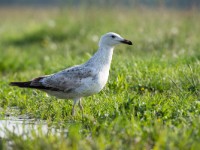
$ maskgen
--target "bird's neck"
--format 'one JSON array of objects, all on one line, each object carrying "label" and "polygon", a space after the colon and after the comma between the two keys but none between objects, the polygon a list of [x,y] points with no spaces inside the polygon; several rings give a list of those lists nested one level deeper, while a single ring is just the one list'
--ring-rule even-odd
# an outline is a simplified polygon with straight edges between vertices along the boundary
[{"label": "bird's neck", "polygon": [[105,46],[103,47],[99,47],[98,51],[94,54],[92,58],[86,63],[89,65],[94,66],[100,70],[108,68],[107,69],[111,68],[110,67],[110,63],[111,65],[112,58],[114,47]]}]

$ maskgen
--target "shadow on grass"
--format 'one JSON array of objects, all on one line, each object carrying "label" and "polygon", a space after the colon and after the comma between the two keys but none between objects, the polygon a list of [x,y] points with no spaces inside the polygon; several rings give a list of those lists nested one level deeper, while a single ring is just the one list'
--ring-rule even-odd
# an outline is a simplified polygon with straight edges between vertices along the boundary
[{"label": "shadow on grass", "polygon": [[27,32],[22,35],[23,36],[17,37],[13,37],[5,41],[4,43],[7,45],[23,46],[31,44],[46,44],[47,41],[62,42],[70,38],[74,38],[78,36],[79,34],[78,26],[75,26],[75,27],[68,29],[66,29],[63,27],[50,28],[46,27],[41,28],[33,32]]}]

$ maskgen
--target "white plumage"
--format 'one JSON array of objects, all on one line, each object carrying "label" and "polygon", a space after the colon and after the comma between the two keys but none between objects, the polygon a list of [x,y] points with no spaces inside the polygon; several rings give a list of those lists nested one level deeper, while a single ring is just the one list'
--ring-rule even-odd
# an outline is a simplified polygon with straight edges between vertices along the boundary
[{"label": "white plumage", "polygon": [[132,45],[132,42],[123,38],[119,35],[113,32],[109,32],[102,36],[99,42],[99,49],[86,63],[79,65],[66,69],[54,74],[40,77],[34,79],[30,81],[24,82],[11,82],[10,85],[17,86],[25,88],[31,88],[38,89],[44,91],[50,95],[55,96],[61,99],[74,99],[74,104],[72,110],[72,115],[74,115],[74,108],[77,102],[78,102],[80,109],[83,110],[81,103],[81,98],[95,94],[101,91],[107,82],[114,48],[115,45],[122,43]]}]

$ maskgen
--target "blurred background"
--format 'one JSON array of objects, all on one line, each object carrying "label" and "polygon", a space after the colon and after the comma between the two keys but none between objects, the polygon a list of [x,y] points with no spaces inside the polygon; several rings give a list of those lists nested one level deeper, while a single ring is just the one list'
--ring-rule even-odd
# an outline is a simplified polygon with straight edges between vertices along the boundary
[{"label": "blurred background", "polygon": [[[131,49],[116,51],[116,60],[120,59],[133,59],[129,56],[140,58],[150,58],[150,56],[166,59],[197,54],[197,50],[199,46],[199,38],[198,34],[199,28],[199,15],[200,0],[103,0],[99,1],[95,0],[10,0],[0,0],[0,16],[1,20],[0,25],[0,50],[1,54],[0,59],[0,68],[2,72],[11,71],[16,71],[30,69],[43,70],[43,73],[38,72],[38,74],[48,73],[77,63],[83,62],[92,56],[96,49],[100,36],[105,33],[111,31],[116,32],[127,38],[134,41],[135,45]],[[49,62],[56,67],[49,67]],[[43,56],[44,50],[48,55]],[[121,54],[126,52],[121,58]],[[32,59],[28,58],[32,54]],[[49,70],[54,68],[56,70]],[[134,56],[132,53],[134,50]],[[23,56],[23,62],[21,58]],[[68,61],[65,61],[66,57]],[[39,63],[35,63],[39,60]]]},{"label": "blurred background", "polygon": [[[80,121],[80,125],[69,128],[69,138],[52,137],[50,133],[41,138],[32,132],[34,136],[24,141],[23,137],[14,136],[10,133],[10,140],[4,139],[16,147],[12,149],[53,149],[62,149],[68,145],[74,149],[78,142],[80,149],[127,149],[133,148],[138,149],[199,149],[200,145],[200,104],[200,76],[200,15],[199,11],[200,5],[200,0],[76,0],[0,0],[0,116],[16,116],[21,119],[21,115],[27,114],[27,118],[35,118],[41,120],[47,120],[49,124],[56,124],[68,129],[74,121],[70,114],[72,104],[71,101],[60,101],[47,97],[44,93],[35,91],[9,87],[9,81],[26,81],[35,77],[53,73],[74,65],[86,62],[97,51],[99,38],[107,32],[113,31],[132,41],[134,46],[120,45],[115,48],[111,67],[109,80],[105,88],[101,93],[83,100],[84,112],[88,117],[84,124]],[[78,110],[77,120],[81,120],[81,114]],[[0,150],[2,144],[0,136]],[[11,110],[12,106],[16,109]],[[107,147],[104,145],[112,145]]]},{"label": "blurred background", "polygon": [[198,8],[200,5],[200,1],[198,0],[100,0],[102,1],[96,0],[41,0],[0,0],[0,5],[2,6],[19,5],[23,5],[46,6],[61,6],[66,5],[77,6],[81,5],[92,6],[99,6],[103,7],[108,6],[118,6],[120,5],[128,7],[148,6],[149,7],[161,7],[172,8],[187,9]]}]

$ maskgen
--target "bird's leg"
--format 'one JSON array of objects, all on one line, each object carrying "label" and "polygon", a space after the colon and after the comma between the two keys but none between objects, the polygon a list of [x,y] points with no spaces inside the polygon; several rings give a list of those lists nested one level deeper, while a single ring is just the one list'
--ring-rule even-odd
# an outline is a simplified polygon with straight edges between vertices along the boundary
[{"label": "bird's leg", "polygon": [[73,103],[71,115],[74,116],[75,114],[75,106],[79,99],[74,99],[74,103]]},{"label": "bird's leg", "polygon": [[75,105],[75,104],[74,102],[72,109],[71,115],[74,116],[75,114],[75,109],[74,111]]},{"label": "bird's leg", "polygon": [[82,120],[83,118],[83,107],[81,103],[81,99],[80,99],[78,104],[82,114]]},{"label": "bird's leg", "polygon": [[81,111],[83,110],[83,107],[81,103],[81,99],[80,99],[78,104]]},{"label": "bird's leg", "polygon": [[76,98],[75,100],[74,98],[74,103],[72,109],[71,115],[74,116],[75,114],[75,107],[76,103],[80,101],[80,98]]}]

